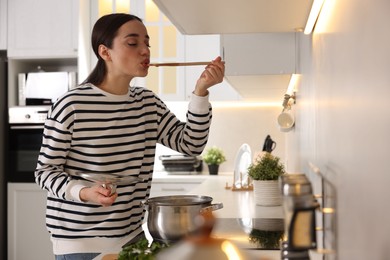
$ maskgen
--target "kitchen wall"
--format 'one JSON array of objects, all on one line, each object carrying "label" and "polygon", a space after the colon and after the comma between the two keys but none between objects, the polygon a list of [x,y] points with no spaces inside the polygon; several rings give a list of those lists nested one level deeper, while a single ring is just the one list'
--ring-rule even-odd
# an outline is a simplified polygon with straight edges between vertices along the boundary
[{"label": "kitchen wall", "polygon": [[390,18],[388,14],[390,7],[390,1],[386,0],[365,1],[361,0],[326,0],[314,33],[310,36],[300,36],[300,70],[302,77],[298,89],[295,111],[297,119],[295,131],[286,135],[286,156],[289,161],[297,161],[292,167],[297,171],[307,172],[313,179],[317,179],[308,164],[310,162],[316,165],[320,171],[337,187],[338,259],[388,259],[388,247],[390,243],[389,207],[390,189],[389,159],[390,107],[388,100],[390,96]]},{"label": "kitchen wall", "polygon": [[[253,154],[262,150],[265,137],[269,134],[277,144],[273,154],[280,157],[284,162],[285,154],[285,133],[279,131],[277,124],[277,117],[283,107],[274,105],[256,106],[242,106],[244,103],[236,102],[212,102],[213,110],[213,119],[208,142],[206,148],[213,146],[220,147],[225,153],[227,161],[220,165],[220,172],[233,172],[236,154],[243,143],[247,143],[251,148]],[[185,120],[185,116],[189,102],[166,102],[168,107],[182,120]],[[172,151],[161,146],[159,146],[156,152],[157,157],[162,154],[173,154]],[[155,169],[162,169],[157,159]]]}]

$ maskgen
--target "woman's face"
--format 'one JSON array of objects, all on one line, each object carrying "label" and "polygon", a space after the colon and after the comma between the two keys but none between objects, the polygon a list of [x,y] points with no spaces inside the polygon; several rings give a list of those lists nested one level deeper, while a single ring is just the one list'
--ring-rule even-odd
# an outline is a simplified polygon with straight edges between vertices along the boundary
[{"label": "woman's face", "polygon": [[110,62],[107,63],[108,72],[117,76],[127,76],[131,78],[136,77],[144,77],[148,74],[148,70],[150,61],[149,38],[147,31],[143,23],[137,20],[133,20],[124,24],[118,29],[117,34],[113,41],[112,49],[109,49],[110,58]]}]

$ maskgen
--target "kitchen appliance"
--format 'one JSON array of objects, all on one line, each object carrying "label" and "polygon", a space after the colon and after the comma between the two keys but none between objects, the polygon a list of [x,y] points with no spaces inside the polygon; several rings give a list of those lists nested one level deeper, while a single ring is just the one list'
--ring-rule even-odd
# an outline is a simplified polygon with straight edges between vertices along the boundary
[{"label": "kitchen appliance", "polygon": [[175,242],[189,235],[196,233],[199,229],[199,225],[196,221],[196,217],[199,216],[202,210],[216,210],[222,208],[224,204],[220,203],[212,204],[212,198],[207,196],[193,195],[174,195],[170,196],[162,196],[150,198],[143,203],[148,212],[147,228],[150,234],[154,239],[165,242]]},{"label": "kitchen appliance", "polygon": [[34,172],[37,165],[37,161],[42,141],[43,128],[49,107],[47,106],[25,106],[23,107],[10,107],[8,110],[9,121],[8,119],[8,129],[6,159],[6,177],[8,182],[34,182]]},{"label": "kitchen appliance", "polygon": [[303,260],[310,259],[309,256],[308,250],[317,248],[316,235],[316,226],[315,211],[319,206],[319,204],[314,197],[311,184],[305,174],[286,174],[280,177],[280,183],[283,196],[283,208],[285,220],[285,240],[282,245],[282,259],[286,260],[291,259],[296,259]]},{"label": "kitchen appliance", "polygon": [[18,106],[33,105],[49,105],[53,103],[57,98],[66,92],[70,89],[76,86],[76,72],[67,72],[63,71],[53,72],[37,71],[39,72],[22,73],[18,74]]},{"label": "kitchen appliance", "polygon": [[[0,51],[0,124],[4,127],[0,127],[0,141],[2,145],[0,145],[0,241],[7,241],[6,232],[7,225],[6,224],[6,193],[7,189],[6,187],[5,172],[6,172],[4,167],[5,161],[5,154],[6,132],[7,131],[5,126],[7,122],[6,120],[7,102],[7,67],[7,56],[5,51]],[[6,259],[6,243],[0,243],[0,259]]]},{"label": "kitchen appliance", "polygon": [[170,174],[198,174],[202,171],[203,167],[202,160],[199,156],[191,156],[182,154],[179,154],[175,155],[163,155],[159,156],[159,160],[160,159],[165,170]]}]

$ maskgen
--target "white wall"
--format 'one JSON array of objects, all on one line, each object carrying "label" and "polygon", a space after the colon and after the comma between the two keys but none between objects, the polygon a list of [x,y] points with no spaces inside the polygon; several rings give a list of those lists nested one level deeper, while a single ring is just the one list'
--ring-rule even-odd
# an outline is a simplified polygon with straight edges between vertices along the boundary
[{"label": "white wall", "polygon": [[[280,132],[277,127],[277,118],[283,107],[230,107],[225,105],[230,103],[216,102],[212,102],[213,110],[213,118],[209,138],[206,149],[212,146],[216,146],[222,149],[225,153],[227,161],[220,165],[220,171],[225,172],[233,172],[234,168],[234,162],[236,154],[243,143],[247,143],[251,148],[253,154],[262,150],[263,144],[268,133],[277,144],[273,154],[281,158],[282,162],[285,158],[285,133]],[[166,102],[167,106],[182,120],[185,120],[185,115],[188,106],[188,102]],[[157,157],[161,154],[171,154],[174,153],[159,146],[156,152]],[[160,168],[158,160],[156,160],[156,168]],[[240,102],[233,102],[229,104],[237,105]],[[281,96],[281,104],[283,98]]]},{"label": "white wall", "polygon": [[390,1],[386,0],[365,1],[361,0],[326,0],[314,34],[310,36],[301,36],[300,70],[302,74],[302,79],[298,89],[297,105],[295,109],[297,119],[295,132],[287,136],[287,157],[289,161],[298,159],[294,166],[296,171],[312,172],[308,166],[308,162],[314,163],[337,187],[338,259],[389,259],[388,250],[390,243],[389,205],[390,189],[389,155],[390,111],[389,99],[390,95]]}]

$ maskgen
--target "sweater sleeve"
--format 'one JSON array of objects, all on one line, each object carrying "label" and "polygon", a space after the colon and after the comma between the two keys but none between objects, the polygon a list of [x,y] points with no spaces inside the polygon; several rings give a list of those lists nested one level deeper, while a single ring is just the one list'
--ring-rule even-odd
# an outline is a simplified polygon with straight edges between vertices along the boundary
[{"label": "sweater sleeve", "polygon": [[181,122],[162,102],[162,115],[159,122],[158,141],[161,144],[181,153],[189,155],[200,155],[205,147],[207,143],[212,116],[212,109],[209,100],[209,96],[202,97],[192,94],[188,107],[188,110],[186,116],[186,122]]},{"label": "sweater sleeve", "polygon": [[67,200],[80,201],[79,192],[82,188],[86,186],[84,182],[74,180],[65,172],[64,167],[71,144],[71,138],[72,134],[69,128],[65,126],[69,123],[62,122],[53,116],[51,109],[48,114],[48,117],[45,122],[41,148],[35,173],[35,180],[41,189],[45,189],[52,195],[59,198]]}]

